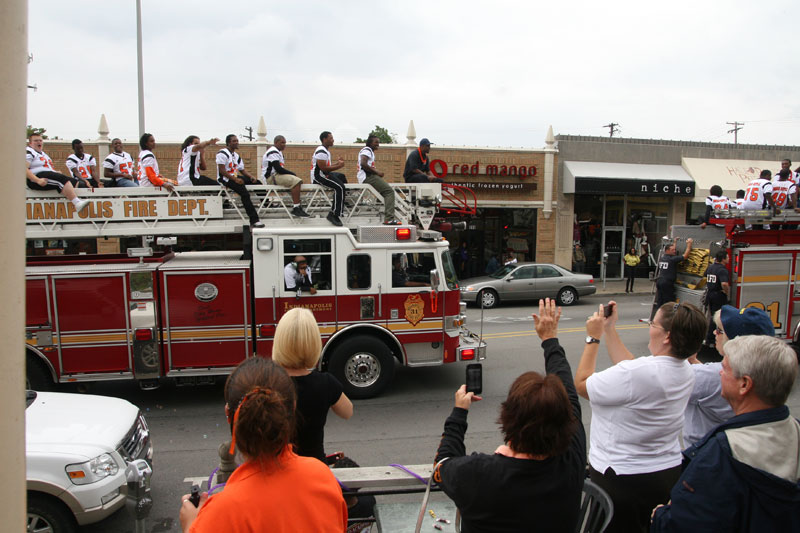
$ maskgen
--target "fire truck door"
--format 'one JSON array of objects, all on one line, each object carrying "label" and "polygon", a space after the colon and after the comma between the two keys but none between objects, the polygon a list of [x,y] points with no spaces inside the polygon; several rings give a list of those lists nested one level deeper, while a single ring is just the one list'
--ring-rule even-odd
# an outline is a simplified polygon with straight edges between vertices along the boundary
[{"label": "fire truck door", "polygon": [[164,336],[167,352],[169,373],[179,369],[195,368],[233,367],[250,355],[250,331],[248,270],[212,271],[162,271],[164,292]]},{"label": "fire truck door", "polygon": [[432,292],[430,286],[430,271],[437,268],[434,252],[402,252],[388,253],[390,260],[386,262],[390,272],[391,286],[383,299],[383,314],[388,317],[388,329],[394,333],[404,347],[409,365],[437,364],[443,361],[443,350],[441,345],[444,335],[443,321],[444,311],[443,301],[445,294]]},{"label": "fire truck door", "polygon": [[72,374],[106,372],[126,372],[132,369],[127,289],[124,272],[103,275],[53,276],[51,280],[59,351],[59,364],[63,374]]},{"label": "fire truck door", "polygon": [[737,306],[741,308],[754,306],[767,312],[772,320],[777,337],[785,337],[791,334],[791,307],[797,291],[796,274],[793,269],[797,261],[798,251],[766,251],[745,249],[738,252],[739,272],[737,283]]}]

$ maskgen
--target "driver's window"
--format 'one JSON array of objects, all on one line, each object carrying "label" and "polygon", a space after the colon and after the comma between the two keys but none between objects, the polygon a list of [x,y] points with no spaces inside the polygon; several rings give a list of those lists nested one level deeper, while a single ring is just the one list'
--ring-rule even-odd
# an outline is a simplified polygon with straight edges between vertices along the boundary
[{"label": "driver's window", "polygon": [[436,263],[433,253],[421,252],[404,252],[392,254],[392,287],[396,288],[405,287],[430,287],[430,271],[436,268]]},{"label": "driver's window", "polygon": [[530,279],[534,277],[535,272],[534,267],[521,267],[515,271],[512,275],[512,279]]},{"label": "driver's window", "polygon": [[316,291],[332,290],[332,280],[333,276],[331,244],[331,239],[288,239],[283,242],[283,252],[284,288],[287,288],[287,279],[291,277],[296,279],[302,275],[310,280],[310,285],[314,287]]}]

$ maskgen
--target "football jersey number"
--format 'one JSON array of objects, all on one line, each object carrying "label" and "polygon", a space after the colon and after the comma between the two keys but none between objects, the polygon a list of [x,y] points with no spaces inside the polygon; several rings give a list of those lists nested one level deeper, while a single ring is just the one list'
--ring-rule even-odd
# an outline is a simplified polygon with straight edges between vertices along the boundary
[{"label": "football jersey number", "polygon": [[784,192],[780,192],[774,198],[776,205],[781,206],[783,205],[788,195]]},{"label": "football jersey number", "polygon": [[81,166],[82,167],[78,167],[80,174],[83,179],[88,179],[89,177],[88,175],[85,167]]},{"label": "football jersey number", "polygon": [[133,166],[132,162],[124,162],[119,164],[120,173],[129,174],[130,174]]},{"label": "football jersey number", "polygon": [[40,155],[40,160],[45,168],[49,168],[49,169],[53,170],[53,168],[51,162],[48,158],[42,157]]},{"label": "football jersey number", "polygon": [[759,193],[760,187],[756,186],[748,188],[747,193],[747,199],[754,202],[759,200]]}]

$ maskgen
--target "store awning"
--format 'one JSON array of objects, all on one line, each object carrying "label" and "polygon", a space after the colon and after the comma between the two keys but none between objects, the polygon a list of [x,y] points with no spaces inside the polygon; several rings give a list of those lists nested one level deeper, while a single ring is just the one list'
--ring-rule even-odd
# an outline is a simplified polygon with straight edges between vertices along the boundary
[{"label": "store awning", "polygon": [[760,173],[763,169],[771,170],[773,174],[780,169],[780,161],[735,160],[719,159],[682,158],[682,166],[694,180],[697,186],[697,197],[704,199],[708,194],[709,189],[714,185],[720,185],[727,196],[734,198],[737,190],[744,189],[749,182],[759,177]]},{"label": "store awning", "polygon": [[695,182],[681,165],[632,164],[618,163],[564,161],[563,193],[592,194],[607,194],[651,196],[686,196],[693,197],[695,193]]}]

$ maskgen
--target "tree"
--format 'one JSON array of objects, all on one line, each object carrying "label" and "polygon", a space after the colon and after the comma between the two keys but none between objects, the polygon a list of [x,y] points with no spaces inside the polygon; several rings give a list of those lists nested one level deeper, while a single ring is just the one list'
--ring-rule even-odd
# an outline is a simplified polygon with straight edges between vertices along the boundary
[{"label": "tree", "polygon": [[44,133],[46,132],[46,128],[37,128],[30,125],[27,125],[27,129],[26,138],[30,137],[32,134],[36,134],[41,135],[43,139],[48,139],[48,136]]},{"label": "tree", "polygon": [[[370,135],[376,135],[381,143],[386,144],[397,144],[396,135],[397,134],[389,133],[387,129],[380,126],[376,125],[374,129],[370,133]],[[359,137],[353,142],[358,143],[365,143],[367,139],[363,139]]]}]

